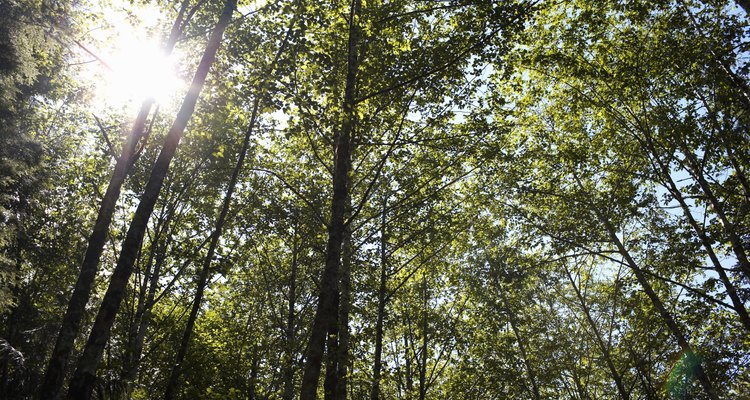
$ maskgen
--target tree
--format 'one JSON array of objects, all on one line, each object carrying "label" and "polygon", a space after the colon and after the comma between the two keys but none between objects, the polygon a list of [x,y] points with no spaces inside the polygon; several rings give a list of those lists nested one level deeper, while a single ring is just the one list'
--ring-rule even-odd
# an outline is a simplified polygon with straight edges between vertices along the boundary
[{"label": "tree", "polygon": [[164,146],[155,164],[140,203],[128,230],[128,234],[123,244],[119,259],[90,335],[70,384],[67,398],[90,398],[95,379],[95,373],[111,328],[123,297],[125,287],[130,277],[135,259],[141,244],[147,222],[150,217],[170,164],[189,119],[193,112],[199,95],[219,47],[224,31],[229,23],[233,12],[236,7],[236,2],[228,0],[225,5],[215,29],[212,32],[190,88],[164,142]]}]

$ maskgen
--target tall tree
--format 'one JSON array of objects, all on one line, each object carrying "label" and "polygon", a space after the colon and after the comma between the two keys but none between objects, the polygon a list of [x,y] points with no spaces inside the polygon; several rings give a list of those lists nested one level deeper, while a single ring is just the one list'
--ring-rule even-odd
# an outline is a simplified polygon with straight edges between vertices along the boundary
[{"label": "tall tree", "polygon": [[[44,381],[39,390],[41,398],[57,398],[62,387],[69,359],[72,352],[75,339],[79,333],[84,315],[86,305],[89,299],[100,260],[106,243],[107,237],[123,184],[132,166],[138,145],[146,131],[149,113],[155,102],[153,98],[145,99],[134,121],[130,132],[116,161],[112,175],[100,205],[95,224],[91,233],[75,286],[66,310],[45,375]],[[192,13],[185,17],[189,2],[185,0],[182,4],[164,47],[165,54],[171,54]]]},{"label": "tall tree", "polygon": [[164,145],[154,166],[152,172],[130,226],[108,288],[85,347],[70,384],[67,397],[73,399],[90,398],[96,378],[95,373],[124,294],[124,290],[130,277],[134,263],[142,241],[146,226],[153,210],[171,161],[190,118],[193,112],[207,76],[216,56],[224,31],[228,25],[236,6],[236,1],[228,0],[225,4],[216,27],[212,31],[188,92],[166,137]]}]

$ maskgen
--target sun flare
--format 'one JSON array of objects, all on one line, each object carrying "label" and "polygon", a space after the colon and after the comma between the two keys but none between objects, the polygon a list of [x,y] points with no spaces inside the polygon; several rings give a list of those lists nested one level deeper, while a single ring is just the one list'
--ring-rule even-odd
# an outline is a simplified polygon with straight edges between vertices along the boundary
[{"label": "sun flare", "polygon": [[101,95],[119,103],[125,101],[152,98],[159,102],[167,101],[179,88],[182,82],[177,76],[176,70],[177,64],[173,57],[166,56],[154,41],[147,41],[125,38],[115,49],[107,62],[111,69],[106,75],[106,79],[98,90]]},{"label": "sun flare", "polygon": [[159,103],[168,103],[186,83],[178,75],[179,58],[176,53],[166,54],[163,47],[163,38],[147,33],[157,31],[164,24],[163,16],[157,8],[146,6],[138,6],[137,13],[139,19],[128,18],[124,7],[106,14],[107,29],[93,30],[91,40],[100,43],[99,48],[91,49],[85,48],[84,52],[94,56],[99,61],[92,65],[93,89],[96,106],[115,107],[129,106],[138,103],[151,97]]}]

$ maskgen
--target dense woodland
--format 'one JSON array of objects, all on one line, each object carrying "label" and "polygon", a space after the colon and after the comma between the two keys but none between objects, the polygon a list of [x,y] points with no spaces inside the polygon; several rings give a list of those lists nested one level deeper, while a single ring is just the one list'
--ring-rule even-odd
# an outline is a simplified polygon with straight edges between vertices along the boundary
[{"label": "dense woodland", "polygon": [[[0,0],[0,399],[624,399],[750,399],[750,2],[737,0],[267,0]],[[112,57],[120,42],[132,46],[119,67]],[[169,77],[158,74],[169,55]],[[158,44],[151,53],[140,37]]]}]

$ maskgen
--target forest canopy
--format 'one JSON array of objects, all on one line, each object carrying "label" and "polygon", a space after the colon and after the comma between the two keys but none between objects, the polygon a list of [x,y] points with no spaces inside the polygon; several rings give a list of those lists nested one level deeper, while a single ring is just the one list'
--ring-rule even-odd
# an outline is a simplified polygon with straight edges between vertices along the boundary
[{"label": "forest canopy", "polygon": [[750,399],[750,1],[740,0],[266,0],[0,0],[0,399],[406,399]]}]

